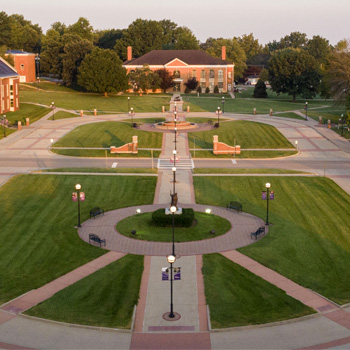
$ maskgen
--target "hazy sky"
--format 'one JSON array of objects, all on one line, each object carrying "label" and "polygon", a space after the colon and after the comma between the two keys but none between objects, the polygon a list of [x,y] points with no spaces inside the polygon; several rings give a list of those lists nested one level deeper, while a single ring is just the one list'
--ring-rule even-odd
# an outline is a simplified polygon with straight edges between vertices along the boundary
[{"label": "hazy sky", "polygon": [[32,0],[0,0],[0,11],[4,11],[8,14],[21,14],[28,20],[40,25],[45,33],[52,23],[59,21],[68,25],[76,22],[79,17],[86,17],[95,29],[124,29],[137,18],[159,20],[168,18],[180,26],[186,26],[191,29],[199,40],[203,42],[209,37],[220,37],[229,38],[251,33],[263,44],[280,38],[294,31],[305,32],[310,39],[314,35],[319,35],[329,40],[332,45],[345,38],[350,38],[349,22],[350,6],[350,0],[174,0]]}]

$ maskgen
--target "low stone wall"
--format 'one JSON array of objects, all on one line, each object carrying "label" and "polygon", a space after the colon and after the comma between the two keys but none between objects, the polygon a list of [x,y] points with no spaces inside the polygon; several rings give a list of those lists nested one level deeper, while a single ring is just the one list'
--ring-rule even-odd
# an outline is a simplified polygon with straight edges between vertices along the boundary
[{"label": "low stone wall", "polygon": [[218,141],[218,137],[219,136],[215,135],[213,137],[213,151],[214,155],[225,154],[239,154],[241,153],[241,149],[240,145],[234,146],[230,146],[224,143]]},{"label": "low stone wall", "polygon": [[137,154],[138,152],[138,138],[137,136],[133,136],[132,143],[129,143],[119,147],[111,146],[110,149],[110,153],[124,153]]}]

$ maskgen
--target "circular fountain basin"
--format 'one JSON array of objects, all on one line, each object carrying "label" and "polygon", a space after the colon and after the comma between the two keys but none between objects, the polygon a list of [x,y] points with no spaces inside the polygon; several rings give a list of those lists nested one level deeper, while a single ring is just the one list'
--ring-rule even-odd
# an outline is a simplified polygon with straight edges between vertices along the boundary
[{"label": "circular fountain basin", "polygon": [[160,122],[155,124],[155,128],[160,129],[165,129],[174,130],[175,127],[175,125],[178,130],[181,129],[189,129],[196,128],[199,126],[195,123],[193,123],[185,121],[177,121],[176,123],[173,121],[166,121],[164,122]]}]

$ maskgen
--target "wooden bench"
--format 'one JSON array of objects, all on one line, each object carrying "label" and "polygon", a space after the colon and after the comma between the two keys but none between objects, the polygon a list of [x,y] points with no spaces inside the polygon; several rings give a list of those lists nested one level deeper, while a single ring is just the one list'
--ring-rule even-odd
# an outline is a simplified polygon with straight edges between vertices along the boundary
[{"label": "wooden bench", "polygon": [[234,209],[238,211],[238,212],[242,212],[242,204],[236,201],[232,201],[228,204],[227,205],[227,209]]},{"label": "wooden bench", "polygon": [[252,240],[255,236],[255,240],[257,240],[257,238],[260,234],[265,235],[265,226],[262,226],[258,228],[257,231],[253,232],[251,232],[251,238]]},{"label": "wooden bench", "polygon": [[105,240],[100,239],[100,237],[95,234],[91,233],[89,235],[89,244],[91,240],[92,241],[96,242],[100,244],[100,248],[102,243],[103,244],[104,244],[105,247],[106,245],[106,240],[104,239]]},{"label": "wooden bench", "polygon": [[97,215],[103,214],[104,216],[104,210],[99,207],[96,207],[90,210],[90,218],[93,217],[95,218]]}]

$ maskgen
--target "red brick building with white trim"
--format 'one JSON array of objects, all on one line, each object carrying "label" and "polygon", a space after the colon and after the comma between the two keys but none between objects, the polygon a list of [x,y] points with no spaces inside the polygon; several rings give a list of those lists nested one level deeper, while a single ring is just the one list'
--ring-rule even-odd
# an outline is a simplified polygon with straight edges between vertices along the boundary
[{"label": "red brick building with white trim", "polygon": [[216,58],[200,50],[154,50],[138,58],[132,59],[132,48],[128,46],[127,59],[123,64],[128,73],[138,68],[142,68],[144,65],[148,65],[151,70],[166,69],[174,76],[175,90],[184,92],[186,88],[185,83],[190,79],[195,77],[204,92],[208,86],[210,92],[214,92],[214,88],[217,84],[220,92],[228,92],[233,90],[234,78],[234,64],[226,61],[226,47],[222,47],[222,58]]},{"label": "red brick building with white trim", "polygon": [[20,76],[20,82],[22,83],[27,82],[35,82],[36,78],[35,58],[35,54],[33,53],[26,52],[19,50],[8,50],[7,53],[9,55],[13,58],[14,62],[14,68],[16,69]]},{"label": "red brick building with white trim", "polygon": [[0,114],[6,113],[10,111],[15,111],[19,109],[19,75],[13,67],[2,58],[0,56]]}]

